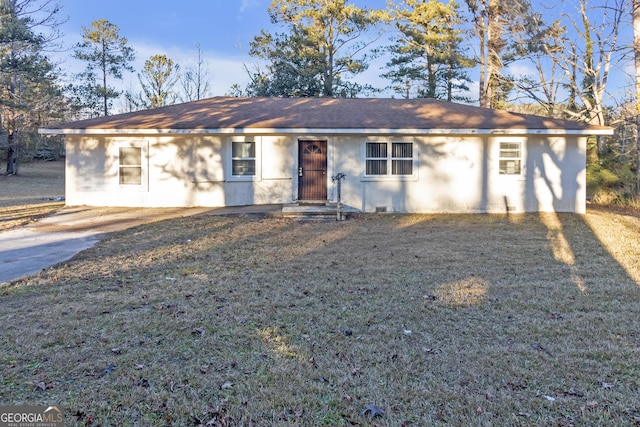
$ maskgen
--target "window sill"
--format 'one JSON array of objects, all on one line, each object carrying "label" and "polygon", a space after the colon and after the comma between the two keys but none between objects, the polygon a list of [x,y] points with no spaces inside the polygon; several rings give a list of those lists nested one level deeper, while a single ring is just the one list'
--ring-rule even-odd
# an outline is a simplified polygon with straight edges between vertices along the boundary
[{"label": "window sill", "polygon": [[418,176],[361,176],[359,181],[366,182],[386,181],[393,182],[418,182]]},{"label": "window sill", "polygon": [[225,181],[226,182],[258,182],[263,180],[259,177],[253,176],[236,176],[232,177],[228,177]]}]

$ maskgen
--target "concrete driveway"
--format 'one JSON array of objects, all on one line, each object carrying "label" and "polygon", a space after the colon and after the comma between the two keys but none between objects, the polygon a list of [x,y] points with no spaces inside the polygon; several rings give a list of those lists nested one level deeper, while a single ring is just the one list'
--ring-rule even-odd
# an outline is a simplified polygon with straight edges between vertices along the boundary
[{"label": "concrete driveway", "polygon": [[146,223],[172,218],[206,214],[215,215],[248,214],[276,215],[282,211],[282,205],[265,205],[228,208],[115,208],[69,207],[26,227],[0,232],[0,286],[9,282],[38,272],[51,266],[69,259],[79,252],[93,246],[107,233],[118,231]]}]

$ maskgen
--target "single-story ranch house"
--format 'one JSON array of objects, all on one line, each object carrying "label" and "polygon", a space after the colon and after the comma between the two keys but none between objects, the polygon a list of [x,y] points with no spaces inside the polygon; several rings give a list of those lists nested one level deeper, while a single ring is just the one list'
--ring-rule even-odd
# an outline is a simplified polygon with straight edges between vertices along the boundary
[{"label": "single-story ranch house", "polygon": [[612,129],[569,121],[499,111],[431,99],[246,98],[218,97],[136,112],[47,126],[39,131],[44,134],[58,134],[66,136],[66,205],[142,207],[209,207],[337,201],[337,174],[346,174],[340,185],[343,205],[365,212],[402,212],[421,213],[444,212],[585,212],[586,186],[586,147],[589,136],[612,134]]}]

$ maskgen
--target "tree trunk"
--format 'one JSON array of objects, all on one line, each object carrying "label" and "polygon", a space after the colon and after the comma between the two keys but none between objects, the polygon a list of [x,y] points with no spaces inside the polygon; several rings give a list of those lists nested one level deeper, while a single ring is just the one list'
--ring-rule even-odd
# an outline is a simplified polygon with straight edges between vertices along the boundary
[{"label": "tree trunk", "polygon": [[483,26],[482,28],[478,28],[479,38],[480,42],[479,47],[480,67],[479,88],[480,90],[479,97],[480,107],[490,108],[489,96],[488,96],[486,84],[487,80],[487,74],[488,62],[486,52],[486,31]]},{"label": "tree trunk", "polygon": [[636,195],[640,194],[640,0],[633,0],[632,14],[633,18],[634,40],[635,77],[636,128],[636,155],[637,159],[636,168]]},{"label": "tree trunk", "polygon": [[451,102],[453,99],[453,84],[452,77],[454,73],[453,69],[453,65],[449,62],[447,69],[447,101]]},{"label": "tree trunk", "polygon": [[107,76],[106,63],[103,62],[103,87],[104,91],[103,100],[104,116],[107,117],[109,112],[108,107],[108,102],[107,81]]},{"label": "tree trunk", "polygon": [[[18,91],[18,80],[17,71],[15,68],[11,70],[9,89],[9,101],[11,104],[8,123],[8,136],[7,140],[8,144],[7,155],[7,175],[17,175],[18,146],[19,142],[17,136],[17,122],[16,102],[19,98]],[[16,55],[16,48],[14,42],[11,42],[10,58],[10,62],[14,67],[18,62]],[[12,5],[15,11],[15,1]]]},{"label": "tree trunk", "polygon": [[7,175],[17,175],[18,171],[17,164],[18,156],[17,143],[17,139],[14,131],[10,131],[8,138],[7,161]]}]

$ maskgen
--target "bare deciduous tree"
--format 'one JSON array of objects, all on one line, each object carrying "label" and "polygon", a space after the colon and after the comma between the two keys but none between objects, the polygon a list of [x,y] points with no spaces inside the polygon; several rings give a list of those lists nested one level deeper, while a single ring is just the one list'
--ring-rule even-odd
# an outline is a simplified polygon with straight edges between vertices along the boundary
[{"label": "bare deciduous tree", "polygon": [[632,9],[633,31],[634,35],[633,42],[633,46],[635,70],[635,82],[636,126],[636,153],[637,157],[636,184],[636,195],[640,194],[640,0],[632,0]]},{"label": "bare deciduous tree", "polygon": [[531,6],[529,0],[466,0],[467,7],[471,15],[471,19],[478,46],[477,60],[480,66],[479,95],[481,106],[488,108],[496,108],[502,106],[511,83],[509,79],[504,78],[502,69],[509,63],[516,59],[519,51],[513,35],[524,30],[526,19],[531,13]]},{"label": "bare deciduous tree", "polygon": [[142,72],[137,75],[143,90],[145,104],[147,107],[154,108],[174,104],[177,98],[177,94],[173,90],[173,88],[180,78],[179,71],[179,65],[175,64],[174,61],[163,54],[157,54],[146,60]]},{"label": "bare deciduous tree", "polygon": [[207,67],[207,63],[204,59],[200,43],[196,44],[197,50],[197,58],[195,66],[187,68],[182,78],[181,83],[183,91],[182,96],[182,100],[185,102],[199,100],[208,97],[210,93],[210,78],[209,71]]},{"label": "bare deciduous tree", "polygon": [[565,37],[560,48],[547,51],[554,64],[562,70],[568,85],[571,96],[575,96],[579,102],[569,99],[568,105],[575,104],[575,111],[566,111],[574,119],[601,126],[606,125],[605,112],[605,96],[611,70],[622,60],[622,55],[618,55],[619,51],[618,40],[627,0],[605,0],[596,5],[590,4],[590,0],[579,0],[577,18],[567,16],[575,36],[571,37]]}]

